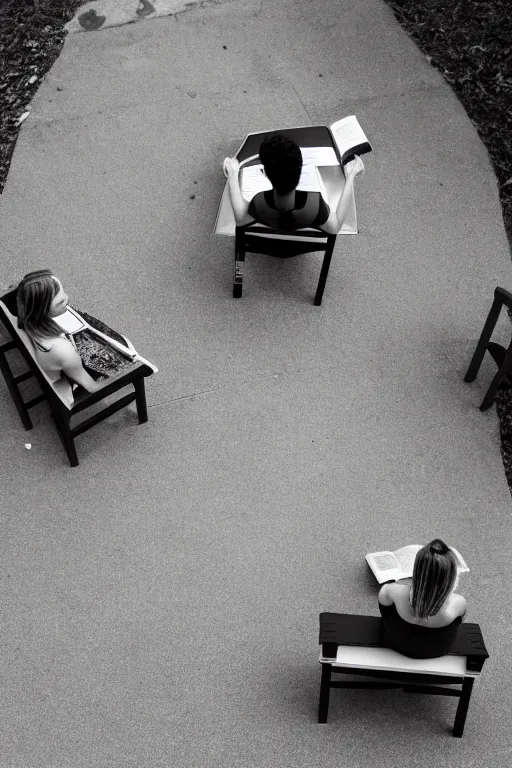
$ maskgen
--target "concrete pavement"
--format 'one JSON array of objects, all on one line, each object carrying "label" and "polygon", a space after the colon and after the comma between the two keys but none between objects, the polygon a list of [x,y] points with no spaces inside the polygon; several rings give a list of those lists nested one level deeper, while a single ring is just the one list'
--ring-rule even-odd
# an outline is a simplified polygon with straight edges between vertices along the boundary
[{"label": "concrete pavement", "polygon": [[[512,743],[509,726],[510,584],[511,499],[502,469],[496,413],[477,410],[494,369],[487,359],[472,386],[462,381],[497,284],[510,285],[510,259],[495,182],[485,149],[457,99],[380,2],[235,0],[124,26],[68,36],[63,52],[38,92],[20,134],[1,204],[4,287],[29,270],[50,265],[74,302],[125,333],[160,372],[148,381],[149,423],[140,427],[130,409],[78,438],[79,469],[70,469],[43,405],[35,411],[32,450],[4,385],[0,381],[2,534],[5,615],[1,767],[231,768],[378,767],[447,765],[472,768],[509,766]],[[377,613],[377,587],[363,562],[366,552],[424,541],[439,535],[461,551],[471,569],[459,586],[469,603],[468,620],[481,623],[491,656],[476,687],[462,741],[448,735],[456,707],[450,699],[370,691],[333,691],[329,725],[315,723],[319,680],[317,623],[320,610]],[[231,299],[232,241],[211,234],[224,181],[220,164],[249,131],[333,121],[355,112],[374,146],[364,180],[355,181],[360,236],[339,238],[321,308],[311,305],[320,266],[318,255],[282,261],[249,255],[241,301]],[[511,330],[504,319],[497,334],[506,339]]]}]

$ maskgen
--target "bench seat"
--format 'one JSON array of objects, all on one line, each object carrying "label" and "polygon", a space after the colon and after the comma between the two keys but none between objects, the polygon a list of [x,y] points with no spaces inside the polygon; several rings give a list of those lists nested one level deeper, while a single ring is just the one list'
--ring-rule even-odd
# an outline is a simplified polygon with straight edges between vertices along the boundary
[{"label": "bench seat", "polygon": [[[457,637],[450,654],[435,658],[417,659],[406,656],[386,646],[382,639],[382,618],[378,617],[344,614],[322,613],[320,617],[320,642],[322,648],[319,660],[322,666],[318,723],[327,723],[330,693],[330,688],[402,688],[405,693],[419,693],[459,697],[459,701],[454,722],[453,735],[460,738],[463,733],[474,681],[479,676],[488,655],[478,623],[462,623],[459,627]],[[346,681],[332,680],[332,674],[345,674],[375,678],[370,681]]]}]

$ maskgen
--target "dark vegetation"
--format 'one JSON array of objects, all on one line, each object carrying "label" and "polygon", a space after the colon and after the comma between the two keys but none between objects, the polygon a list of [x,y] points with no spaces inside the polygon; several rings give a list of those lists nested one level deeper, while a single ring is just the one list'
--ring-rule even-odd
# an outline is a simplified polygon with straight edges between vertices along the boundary
[{"label": "dark vegetation", "polygon": [[[431,65],[439,70],[457,95],[487,148],[497,178],[504,222],[509,242],[512,245],[512,0],[386,0],[400,23],[426,55]],[[512,388],[498,392],[496,404],[500,425],[502,458],[509,488],[512,494]],[[489,296],[489,307],[493,299]]]},{"label": "dark vegetation", "polygon": [[400,23],[426,55],[430,63],[442,73],[457,95],[487,148],[497,177],[504,219],[509,240],[512,244],[512,0],[386,0]]},{"label": "dark vegetation", "polygon": [[61,51],[66,33],[63,27],[72,17],[84,0],[0,0],[0,192],[2,192],[7,178],[8,171],[19,130],[18,122],[39,86],[44,76],[51,67]]},{"label": "dark vegetation", "polygon": [[[426,55],[431,64],[439,70],[456,93],[487,147],[497,178],[506,231],[512,244],[512,23],[511,0],[386,0],[400,23]],[[65,37],[64,27],[85,0],[0,0],[0,193],[4,187],[19,128],[19,120],[44,77],[60,53]],[[512,491],[512,390],[504,390],[498,394],[497,409],[500,420],[503,459],[509,486]]]}]

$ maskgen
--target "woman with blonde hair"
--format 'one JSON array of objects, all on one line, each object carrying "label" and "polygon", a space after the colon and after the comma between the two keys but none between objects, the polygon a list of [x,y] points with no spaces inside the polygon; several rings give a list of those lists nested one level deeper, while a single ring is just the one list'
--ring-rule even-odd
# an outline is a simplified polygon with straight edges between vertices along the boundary
[{"label": "woman with blonde hair", "polygon": [[18,327],[24,330],[32,343],[36,360],[48,377],[56,385],[63,375],[89,392],[96,392],[101,384],[95,381],[84,368],[80,356],[75,347],[72,337],[66,335],[54,319],[66,311],[68,298],[59,280],[48,270],[39,270],[28,274],[19,282],[17,293]]},{"label": "woman with blonde hair", "polygon": [[396,583],[384,584],[378,595],[379,606],[382,616],[383,639],[388,646],[405,655],[416,658],[427,658],[441,656],[448,653],[455,639],[459,625],[466,611],[466,599],[454,592],[457,585],[457,560],[449,548],[441,539],[435,539],[418,551],[415,561],[411,585]]}]

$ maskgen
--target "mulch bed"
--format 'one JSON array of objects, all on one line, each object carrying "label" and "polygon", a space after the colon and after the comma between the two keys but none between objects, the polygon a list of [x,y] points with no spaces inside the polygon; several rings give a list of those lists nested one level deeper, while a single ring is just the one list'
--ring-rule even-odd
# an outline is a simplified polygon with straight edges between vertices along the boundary
[{"label": "mulch bed", "polygon": [[4,188],[12,156],[19,131],[19,121],[44,77],[60,54],[66,35],[64,26],[72,17],[85,0],[0,0],[0,194]]},{"label": "mulch bed", "polygon": [[[400,23],[426,55],[431,64],[439,70],[456,93],[487,148],[497,177],[506,231],[512,245],[512,79],[512,15],[509,0],[386,0]],[[59,55],[65,39],[64,26],[86,0],[0,0],[0,194],[4,187],[19,130],[19,122],[44,76]],[[503,459],[508,482],[512,493],[512,391],[499,392],[497,410],[500,420]]]},{"label": "mulch bed", "polygon": [[[457,95],[487,148],[497,178],[504,222],[509,242],[512,248],[512,11],[510,0],[386,0],[399,22],[426,55],[431,65],[439,70]],[[498,392],[496,403],[500,424],[502,458],[509,488],[512,495],[512,389]],[[489,307],[493,299],[489,296]]]},{"label": "mulch bed", "polygon": [[487,148],[498,180],[502,208],[508,236],[512,245],[512,8],[510,0],[386,0],[400,23],[426,55],[431,65],[440,71],[457,95]]}]

